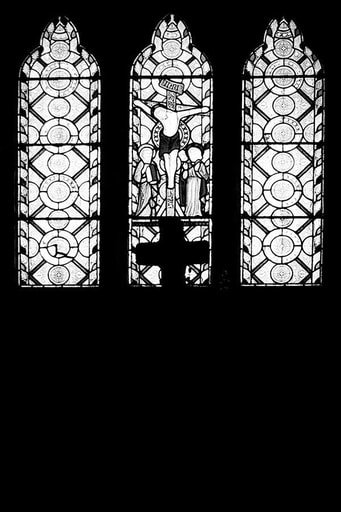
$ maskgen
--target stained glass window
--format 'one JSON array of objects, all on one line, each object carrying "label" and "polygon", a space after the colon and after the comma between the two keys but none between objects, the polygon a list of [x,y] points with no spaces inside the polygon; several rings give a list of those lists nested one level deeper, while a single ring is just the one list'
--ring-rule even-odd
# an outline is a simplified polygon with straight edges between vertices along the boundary
[{"label": "stained glass window", "polygon": [[319,60],[303,43],[302,34],[294,22],[283,19],[279,22],[274,19],[267,28],[263,44],[252,53],[244,68],[243,85],[242,168],[242,207],[241,282],[247,285],[321,285],[322,260],[323,206],[324,126],[324,74]]},{"label": "stained glass window", "polygon": [[97,61],[79,43],[79,35],[74,25],[67,18],[59,18],[49,24],[42,34],[40,46],[25,59],[20,71],[18,117],[18,262],[19,282],[20,286],[98,286],[99,274],[100,140],[100,76]]},{"label": "stained glass window", "polygon": [[171,15],[163,19],[156,28],[150,45],[138,55],[131,70],[130,93],[129,255],[129,284],[141,286],[159,286],[176,283],[193,286],[209,285],[211,279],[212,183],[212,74],[211,67],[205,55],[192,45],[191,36],[184,22]]}]

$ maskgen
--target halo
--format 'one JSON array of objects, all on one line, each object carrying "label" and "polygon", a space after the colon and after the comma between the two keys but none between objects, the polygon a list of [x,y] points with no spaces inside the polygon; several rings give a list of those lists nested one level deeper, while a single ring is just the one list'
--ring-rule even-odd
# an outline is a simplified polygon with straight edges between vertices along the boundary
[{"label": "halo", "polygon": [[[186,123],[181,120],[180,121],[179,127],[180,137],[180,150],[185,148],[187,145],[190,139],[190,131]],[[158,149],[160,142],[160,133],[162,130],[162,125],[159,121],[155,126],[152,133],[152,138],[155,145]]]},{"label": "halo", "polygon": [[146,143],[142,145],[141,145],[138,150],[138,154],[140,155],[140,154],[143,150],[149,148],[147,149],[151,149],[154,153],[155,152],[155,148],[152,144]]}]

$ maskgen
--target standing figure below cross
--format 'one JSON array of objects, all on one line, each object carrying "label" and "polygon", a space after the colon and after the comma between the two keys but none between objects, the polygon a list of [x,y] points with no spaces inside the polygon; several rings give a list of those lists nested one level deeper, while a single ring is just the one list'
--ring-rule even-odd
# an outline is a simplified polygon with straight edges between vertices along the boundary
[{"label": "standing figure below cross", "polygon": [[209,262],[209,244],[207,241],[199,242],[185,242],[181,219],[173,217],[159,218],[160,236],[160,241],[156,243],[142,243],[138,244],[135,250],[138,265],[156,265],[161,267],[162,274],[161,283],[163,287],[172,288],[180,288],[185,286],[185,269],[187,265],[194,264],[201,264]]}]

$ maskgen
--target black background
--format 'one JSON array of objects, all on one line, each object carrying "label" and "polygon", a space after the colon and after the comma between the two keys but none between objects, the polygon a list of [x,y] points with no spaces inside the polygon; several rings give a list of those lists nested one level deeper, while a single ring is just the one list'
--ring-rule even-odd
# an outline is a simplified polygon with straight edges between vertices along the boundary
[{"label": "black background", "polygon": [[[237,341],[240,337],[247,338],[254,330],[275,340],[280,334],[290,339],[296,332],[286,326],[295,324],[303,335],[305,326],[312,332],[322,324],[327,327],[326,318],[335,302],[332,293],[339,281],[337,249],[339,235],[337,211],[340,180],[338,137],[336,120],[339,116],[339,51],[336,43],[338,30],[337,13],[325,3],[317,9],[313,4],[287,2],[228,4],[222,9],[219,2],[211,2],[207,5],[195,2],[148,2],[113,4],[99,1],[94,4],[58,1],[58,5],[51,3],[18,4],[10,6],[2,22],[3,34],[7,36],[1,58],[4,62],[1,82],[2,98],[1,149],[2,189],[2,225],[3,287],[9,312],[20,311],[18,322],[23,327],[30,322],[38,333],[42,321],[47,329],[68,325],[64,332],[100,333],[101,339],[111,340],[128,336],[136,341],[145,337],[162,342],[163,332],[172,332],[174,340],[196,341],[194,332],[211,333],[208,339]],[[214,71],[214,141],[213,164],[214,181],[213,226],[213,286],[208,289],[190,289],[177,292],[160,289],[132,289],[127,286],[127,220],[129,97],[129,75],[131,64],[138,53],[149,44],[156,24],[170,11],[184,20],[192,33],[193,43],[208,56]],[[17,287],[15,246],[16,148],[17,72],[26,54],[39,45],[40,35],[49,21],[59,15],[66,15],[78,28],[82,45],[98,59],[102,76],[102,145],[101,280],[99,289],[21,289]],[[323,287],[310,288],[240,288],[239,283],[241,91],[241,75],[244,62],[252,50],[262,42],[264,32],[271,18],[293,18],[302,32],[306,43],[319,57],[325,68],[327,79],[327,113],[325,191],[325,217]],[[268,330],[267,322],[273,323],[275,330]]]},{"label": "black background", "polygon": [[[4,369],[2,413],[6,405],[4,444],[11,451],[5,477],[13,482],[12,504],[19,499],[47,511],[59,502],[65,508],[86,501],[95,511],[120,501],[127,510],[133,502],[159,511],[165,508],[193,508],[194,503],[209,511],[232,503],[232,510],[244,510],[246,504],[273,511],[312,503],[322,510],[328,508],[334,479],[328,454],[335,450],[338,367],[339,251],[340,155],[339,140],[340,96],[340,35],[337,3],[287,2],[109,2],[99,0],[92,2],[52,2],[8,3],[2,6],[1,33],[1,213],[2,365]],[[171,11],[187,23],[196,46],[206,53],[214,69],[214,285],[209,289],[186,290],[178,294],[161,289],[130,289],[127,285],[127,212],[129,71],[136,54],[149,44],[157,22]],[[78,28],[82,45],[97,58],[102,72],[102,175],[101,286],[97,289],[21,289],[16,286],[15,245],[17,73],[25,56],[39,44],[40,34],[51,18],[66,14]],[[324,279],[322,288],[239,288],[239,210],[241,91],[242,66],[251,51],[262,42],[263,34],[271,18],[294,18],[308,45],[324,63],[327,77],[327,129],[326,133]],[[222,273],[228,272],[228,281],[221,282]]]}]

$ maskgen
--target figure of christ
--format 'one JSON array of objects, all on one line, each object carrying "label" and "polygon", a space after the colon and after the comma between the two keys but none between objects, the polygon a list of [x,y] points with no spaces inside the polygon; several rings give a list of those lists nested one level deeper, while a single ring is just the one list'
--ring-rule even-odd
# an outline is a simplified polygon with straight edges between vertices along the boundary
[{"label": "figure of christ", "polygon": [[135,100],[134,105],[139,108],[148,115],[162,124],[162,130],[160,133],[159,156],[161,161],[163,161],[168,180],[167,187],[169,189],[173,189],[175,182],[175,175],[178,168],[178,155],[180,148],[180,138],[179,127],[181,119],[198,114],[205,114],[209,112],[209,106],[190,108],[183,110],[171,110],[162,105],[149,106],[141,100]]}]

